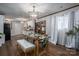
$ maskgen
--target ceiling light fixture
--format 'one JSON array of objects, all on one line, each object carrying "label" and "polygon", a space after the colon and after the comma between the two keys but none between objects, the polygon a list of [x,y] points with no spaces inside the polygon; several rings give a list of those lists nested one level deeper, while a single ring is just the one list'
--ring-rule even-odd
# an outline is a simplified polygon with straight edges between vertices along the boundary
[{"label": "ceiling light fixture", "polygon": [[36,8],[34,4],[33,6],[33,11],[30,12],[30,18],[33,19],[37,19],[38,13],[39,12],[36,12],[35,8]]}]

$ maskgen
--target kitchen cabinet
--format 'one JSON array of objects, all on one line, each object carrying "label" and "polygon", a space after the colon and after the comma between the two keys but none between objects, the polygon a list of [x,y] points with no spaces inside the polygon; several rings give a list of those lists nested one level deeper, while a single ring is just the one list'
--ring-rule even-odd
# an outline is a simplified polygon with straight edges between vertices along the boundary
[{"label": "kitchen cabinet", "polygon": [[1,48],[2,44],[5,44],[5,35],[0,35],[0,46]]}]

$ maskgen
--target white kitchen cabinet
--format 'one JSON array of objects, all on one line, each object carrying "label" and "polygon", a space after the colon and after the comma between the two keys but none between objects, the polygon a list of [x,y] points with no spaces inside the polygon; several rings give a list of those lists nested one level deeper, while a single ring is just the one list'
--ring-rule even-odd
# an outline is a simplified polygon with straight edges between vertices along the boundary
[{"label": "white kitchen cabinet", "polygon": [[1,48],[2,44],[5,44],[5,35],[1,35],[3,36],[0,36],[1,37],[0,40],[0,46]]}]

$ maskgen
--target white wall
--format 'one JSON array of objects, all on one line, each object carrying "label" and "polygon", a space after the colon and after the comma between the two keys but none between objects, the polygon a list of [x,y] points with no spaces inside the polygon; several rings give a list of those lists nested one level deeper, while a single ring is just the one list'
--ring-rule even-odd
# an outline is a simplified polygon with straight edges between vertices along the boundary
[{"label": "white wall", "polygon": [[0,33],[3,33],[4,27],[4,16],[2,15],[0,15]]},{"label": "white wall", "polygon": [[49,36],[51,36],[51,16],[50,16],[46,18],[46,34]]},{"label": "white wall", "polygon": [[[28,19],[24,20],[21,18],[16,18],[12,20],[11,23],[12,28],[11,29],[11,36],[22,34],[25,32],[26,34],[26,31],[24,29],[25,23],[26,25],[26,29],[27,27],[27,23],[29,27],[29,25],[34,28],[35,28],[35,24],[34,20],[29,21],[25,21]],[[24,21],[26,22],[23,22]]]},{"label": "white wall", "polygon": [[12,26],[11,33],[12,37],[13,35],[17,35],[22,34],[23,29],[22,31],[23,28],[22,23],[18,22],[12,22]]},{"label": "white wall", "polygon": [[12,18],[11,25],[11,36],[20,35],[18,34],[23,34],[24,28],[24,24],[26,24],[27,19],[25,18],[14,18],[13,20]]}]

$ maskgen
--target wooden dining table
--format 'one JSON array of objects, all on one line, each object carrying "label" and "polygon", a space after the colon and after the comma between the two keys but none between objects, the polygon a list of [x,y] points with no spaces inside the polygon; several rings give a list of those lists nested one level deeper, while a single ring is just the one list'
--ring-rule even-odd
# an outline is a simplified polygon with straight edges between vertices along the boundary
[{"label": "wooden dining table", "polygon": [[40,47],[40,40],[46,37],[47,36],[41,35],[26,35],[26,36],[28,40],[28,41],[32,41],[32,43],[34,43],[36,47],[36,55],[39,55]]}]

